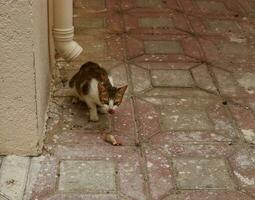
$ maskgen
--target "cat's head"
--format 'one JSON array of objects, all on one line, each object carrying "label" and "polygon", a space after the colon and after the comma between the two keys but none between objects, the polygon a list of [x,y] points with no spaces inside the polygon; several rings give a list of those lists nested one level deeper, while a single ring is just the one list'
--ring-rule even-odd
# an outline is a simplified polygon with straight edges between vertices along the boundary
[{"label": "cat's head", "polygon": [[104,84],[103,83],[99,83],[98,85],[99,97],[100,101],[103,105],[103,109],[109,113],[112,114],[114,114],[115,110],[118,108],[121,103],[125,92],[128,86],[126,85],[122,87],[116,88],[117,87],[108,86],[108,87]]}]

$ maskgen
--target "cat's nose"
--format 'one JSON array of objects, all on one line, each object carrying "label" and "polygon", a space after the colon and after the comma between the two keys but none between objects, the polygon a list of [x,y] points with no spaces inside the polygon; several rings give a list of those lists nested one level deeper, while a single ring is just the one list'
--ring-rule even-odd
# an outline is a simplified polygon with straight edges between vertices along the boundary
[{"label": "cat's nose", "polygon": [[116,112],[112,109],[109,109],[108,112],[110,114],[114,114]]}]

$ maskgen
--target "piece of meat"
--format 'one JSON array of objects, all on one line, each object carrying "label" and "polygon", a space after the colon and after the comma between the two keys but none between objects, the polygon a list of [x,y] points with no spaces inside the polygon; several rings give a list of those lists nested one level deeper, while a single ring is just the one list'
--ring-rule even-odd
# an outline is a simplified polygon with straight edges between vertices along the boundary
[{"label": "piece of meat", "polygon": [[123,145],[121,141],[120,141],[118,137],[117,139],[114,135],[110,134],[106,133],[108,134],[103,134],[103,139],[107,142],[113,145],[114,146],[119,146]]}]

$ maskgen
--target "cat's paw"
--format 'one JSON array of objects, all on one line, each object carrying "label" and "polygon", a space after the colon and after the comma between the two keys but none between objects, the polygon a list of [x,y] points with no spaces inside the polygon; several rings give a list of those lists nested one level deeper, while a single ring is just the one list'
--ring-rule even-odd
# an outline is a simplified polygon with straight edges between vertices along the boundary
[{"label": "cat's paw", "polygon": [[99,121],[99,119],[98,115],[90,115],[90,121],[95,122]]}]

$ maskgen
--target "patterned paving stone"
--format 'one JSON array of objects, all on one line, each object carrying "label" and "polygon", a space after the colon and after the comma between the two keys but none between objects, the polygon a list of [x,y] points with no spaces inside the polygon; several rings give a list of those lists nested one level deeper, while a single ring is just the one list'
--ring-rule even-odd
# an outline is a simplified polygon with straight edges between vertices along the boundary
[{"label": "patterned paving stone", "polygon": [[[197,134],[198,140],[201,140],[201,132],[205,134],[209,138],[218,140],[217,137],[223,137],[222,140],[230,139],[236,137],[236,133],[227,115],[224,110],[223,104],[221,102],[217,103],[213,103],[213,99],[207,99],[199,101],[199,99],[189,98],[182,97],[181,99],[171,98],[145,97],[143,101],[138,99],[137,98],[135,106],[137,113],[136,113],[138,122],[139,132],[142,138],[146,138],[147,139],[154,135],[159,133],[163,135],[162,138],[162,142],[164,142],[164,137],[167,144],[170,140],[166,139],[167,138],[176,137],[177,132],[190,131],[185,134],[181,133],[188,137],[190,132],[190,137],[196,140],[195,134]],[[160,135],[155,137],[161,137]]]},{"label": "patterned paving stone", "polygon": [[160,122],[162,130],[162,131],[181,130],[212,130],[213,127],[205,111],[204,110],[188,109],[183,109],[180,107],[176,107],[174,108],[170,106],[169,107],[165,106],[164,106],[160,108]]},{"label": "patterned paving stone", "polygon": [[68,160],[60,162],[60,172],[59,189],[60,191],[69,192],[112,192],[116,191],[115,178],[115,167],[114,163],[107,161],[85,161]]},{"label": "patterned paving stone", "polygon": [[146,158],[147,164],[146,162],[147,171],[149,179],[149,185],[151,192],[152,198],[156,200],[157,199],[161,199],[161,197],[165,196],[170,190],[174,189],[174,182],[173,177],[174,173],[170,163],[168,159],[164,157],[158,152],[157,151],[150,148],[146,148],[145,152],[146,154]]},{"label": "patterned paving stone", "polygon": [[198,43],[192,38],[184,36],[173,36],[172,35],[170,39],[167,35],[154,35],[156,36],[148,35],[132,35],[127,37],[127,58],[139,62],[149,61],[154,62],[170,61],[171,62],[180,62],[187,61],[189,62],[194,61],[200,57],[200,53]]},{"label": "patterned paving stone", "polygon": [[201,39],[200,38],[200,42],[205,53],[206,57],[209,62],[215,62],[219,61],[219,58],[221,58],[221,62],[232,63],[253,63],[254,61],[255,54],[254,53],[254,48],[253,41],[246,38],[240,37],[235,39],[231,41],[231,38],[219,39],[209,37]]},{"label": "patterned paving stone", "polygon": [[86,51],[85,51],[79,56],[78,60],[80,60],[83,62],[86,60],[101,60],[108,61],[113,59],[118,61],[122,61],[124,56],[123,54],[124,48],[124,44],[122,38],[118,36],[112,36],[112,35],[108,37],[99,33],[95,35],[92,35],[76,34],[75,39]]},{"label": "patterned paving stone", "polygon": [[205,65],[199,65],[191,70],[192,72],[192,74],[196,83],[199,87],[209,91],[217,92],[217,88],[215,86],[213,82],[213,80],[211,76],[209,70],[208,72],[208,67]]},{"label": "patterned paving stone", "polygon": [[254,83],[255,74],[254,70],[250,67],[249,68],[245,67],[248,65],[244,65],[246,66],[244,67],[239,66],[237,71],[233,66],[230,72],[227,67],[225,71],[223,68],[212,68],[212,70],[215,75],[216,81],[217,79],[219,89],[222,95],[234,98],[236,97],[243,98],[251,98],[254,96],[255,88],[255,81]]},{"label": "patterned paving stone", "polygon": [[200,159],[182,158],[179,159],[174,159],[173,164],[177,171],[177,187],[183,189],[207,189],[211,188],[218,189],[224,188],[227,189],[234,189],[234,184],[229,174],[228,175],[228,170],[224,160],[218,159]]},{"label": "patterned paving stone", "polygon": [[190,13],[197,15],[202,15],[204,14],[212,16],[234,16],[238,14],[240,15],[244,14],[241,8],[238,3],[234,2],[230,0],[184,0],[180,0],[181,3],[185,10]]},{"label": "patterned paving stone", "polygon": [[124,10],[131,10],[131,9],[135,11],[141,10],[151,12],[159,10],[162,10],[167,12],[170,8],[174,9],[175,8],[179,8],[178,4],[176,0],[167,0],[169,1],[161,0],[126,0],[128,1],[123,1],[121,2],[123,11]]},{"label": "patterned paving stone", "polygon": [[164,199],[165,200],[180,200],[184,199],[197,200],[205,200],[203,199],[214,200],[221,199],[221,198],[225,200],[251,200],[252,198],[240,192],[224,191],[185,191],[186,192],[181,192],[177,194],[170,195],[170,196]]},{"label": "patterned paving stone", "polygon": [[140,161],[139,150],[132,147],[119,147],[108,145],[101,145],[101,146],[90,144],[91,145],[79,146],[67,146],[59,145],[53,152],[58,158],[62,159],[87,160],[91,160],[91,159],[99,161],[108,162],[112,161],[112,162],[116,163],[116,176],[118,192],[124,196],[128,198],[140,200],[146,200],[144,186],[145,188],[144,178],[143,174],[141,170],[142,169]]},{"label": "patterned paving stone", "polygon": [[255,144],[255,118],[252,112],[251,111],[246,109],[245,107],[229,105],[233,116],[246,142],[251,144]]},{"label": "patterned paving stone", "polygon": [[105,2],[105,0],[85,0],[87,1],[81,0],[75,0],[74,3],[74,7],[78,8],[82,8],[91,9],[91,8],[98,9],[104,9],[106,7]]},{"label": "patterned paving stone", "polygon": [[152,54],[171,54],[169,53],[176,54],[183,53],[183,50],[179,42],[173,41],[144,41],[145,53]]},{"label": "patterned paving stone", "polygon": [[58,161],[55,157],[48,155],[37,157],[32,158],[30,168],[28,174],[28,179],[26,187],[25,194],[23,199],[26,200],[30,200],[41,199],[45,196],[51,194],[53,194],[56,189],[56,185],[58,177]]},{"label": "patterned paving stone", "polygon": [[124,15],[125,24],[125,27],[126,31],[133,33],[140,33],[167,34],[165,33],[174,34],[187,34],[187,33],[183,31],[190,31],[189,25],[188,25],[187,21],[183,15],[178,13],[160,13],[154,12],[151,14],[146,13],[148,12],[130,12]]},{"label": "patterned paving stone", "polygon": [[254,26],[253,24],[250,20],[236,19],[227,18],[221,17],[222,18],[216,17],[210,17],[204,16],[206,17],[200,17],[190,16],[188,17],[191,22],[193,28],[196,33],[200,34],[215,35],[219,36],[220,35],[227,35],[234,40],[234,35],[247,35],[254,32],[253,31]]},{"label": "patterned paving stone", "polygon": [[23,199],[24,190],[26,185],[28,170],[29,170],[30,160],[28,157],[8,156],[3,159],[3,160],[0,173],[0,188],[1,194],[2,194],[10,199],[21,200]]},{"label": "patterned paving stone", "polygon": [[255,188],[255,163],[255,154],[254,150],[248,149],[241,149],[237,151],[236,152],[236,153],[230,157],[230,162],[233,169],[233,172],[237,179],[241,187],[246,188]]},{"label": "patterned paving stone", "polygon": [[84,34],[97,35],[101,33],[122,33],[123,31],[123,23],[122,16],[119,14],[115,12],[105,12],[93,13],[89,12],[85,14],[83,9],[76,9],[74,15],[73,21],[74,21],[75,32],[78,34]]},{"label": "patterned paving stone", "polygon": [[255,6],[254,1],[250,0],[238,0],[238,2],[245,10],[247,15],[248,14],[250,16],[254,16],[255,12],[254,11]]},{"label": "patterned paving stone", "polygon": [[193,80],[190,72],[185,70],[153,70],[151,71],[152,85],[156,87],[159,86],[182,87],[190,87],[194,86],[194,82]]},{"label": "patterned paving stone", "polygon": [[44,199],[47,200],[118,200],[118,199],[117,195],[107,194],[94,194],[96,195],[90,194],[92,195],[86,194],[56,194]]},{"label": "patterned paving stone", "polygon": [[73,2],[74,6],[74,11],[77,9],[82,9],[84,13],[93,12],[102,12],[114,10],[118,10],[120,9],[120,5],[118,0],[85,0],[87,1],[81,0],[76,0]]}]

